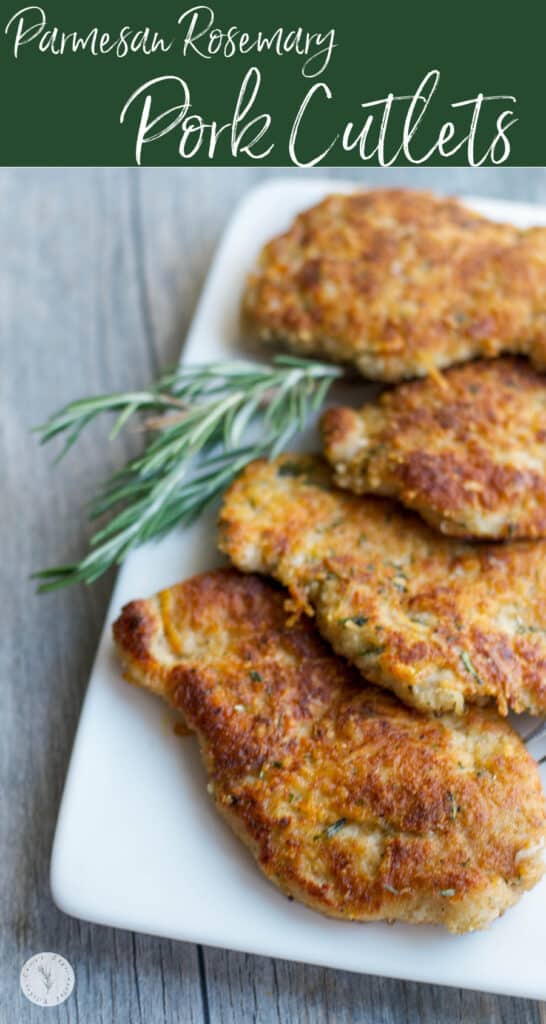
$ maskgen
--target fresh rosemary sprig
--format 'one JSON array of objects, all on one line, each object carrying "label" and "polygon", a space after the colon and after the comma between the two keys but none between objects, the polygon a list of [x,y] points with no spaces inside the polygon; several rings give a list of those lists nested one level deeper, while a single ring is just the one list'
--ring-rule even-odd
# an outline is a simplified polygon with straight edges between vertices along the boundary
[{"label": "fresh rosemary sprig", "polygon": [[58,459],[65,455],[88,424],[103,412],[118,413],[110,437],[114,438],[138,412],[148,414],[145,423],[153,433],[144,451],[108,480],[90,507],[91,520],[110,512],[113,518],[91,537],[90,551],[80,562],[36,572],[42,593],[76,582],[92,583],[114,564],[120,563],[131,549],[148,540],[162,536],[177,525],[187,525],[198,517],[208,503],[219,495],[250,459],[276,456],[296,432],[304,428],[311,414],[321,407],[331,384],[343,371],[330,365],[283,355],[267,365],[245,361],[182,366],[162,377],[151,389],[88,398],[70,403],[37,429],[43,444],[62,434],[67,438]]}]

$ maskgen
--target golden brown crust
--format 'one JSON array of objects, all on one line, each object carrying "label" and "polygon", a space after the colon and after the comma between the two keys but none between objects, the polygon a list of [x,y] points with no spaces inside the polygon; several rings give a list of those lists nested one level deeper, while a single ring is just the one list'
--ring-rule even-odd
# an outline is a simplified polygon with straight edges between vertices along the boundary
[{"label": "golden brown crust", "polygon": [[251,326],[262,340],[281,340],[300,353],[321,355],[354,364],[365,377],[390,381],[427,374],[433,367],[444,367],[478,356],[491,357],[504,352],[528,354],[539,369],[546,367],[546,228],[522,230],[481,217],[454,199],[411,190],[378,190],[331,196],[298,216],[288,230],[264,247],[257,270],[249,279],[243,307]]},{"label": "golden brown crust", "polygon": [[114,627],[115,640],[130,679],[162,696],[183,714],[199,739],[217,806],[254,855],[265,874],[286,893],[329,915],[355,920],[391,919],[441,923],[456,933],[487,925],[539,879],[544,869],[539,851],[545,832],[545,810],[536,766],[512,728],[489,711],[473,709],[465,717],[425,717],[363,681],[346,662],[332,654],[306,618],[287,625],[283,592],[260,578],[222,570],[200,576],[149,599],[126,605]]},{"label": "golden brown crust", "polygon": [[383,393],[377,401],[364,406],[359,412],[348,408],[327,409],[322,419],[324,453],[334,469],[335,484],[356,493],[374,493],[398,498],[403,504],[418,511],[429,523],[448,535],[497,539],[534,538],[546,535],[546,379],[522,360],[506,358],[486,362],[481,361],[448,370],[440,383],[431,378],[400,385]]},{"label": "golden brown crust", "polygon": [[357,664],[365,677],[392,690],[407,703],[426,710],[463,710],[466,703],[495,701],[502,715],[509,710],[546,714],[546,541],[475,545],[444,538],[412,514],[387,499],[354,497],[333,487],[329,467],[319,457],[286,455],[270,463],[261,460],[250,464],[229,489],[222,508],[220,546],[240,570],[269,573],[290,589],[296,608],[315,613],[319,629],[338,652]]}]

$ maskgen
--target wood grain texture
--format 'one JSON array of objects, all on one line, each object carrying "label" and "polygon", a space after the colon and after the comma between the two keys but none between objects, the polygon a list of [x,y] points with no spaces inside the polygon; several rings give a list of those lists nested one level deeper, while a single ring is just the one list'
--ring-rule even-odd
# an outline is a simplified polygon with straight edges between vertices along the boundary
[{"label": "wood grain texture", "polygon": [[[110,1024],[114,1019],[133,1024],[284,1022],[385,1024],[423,1021],[546,1024],[545,1007],[537,1003],[360,976],[133,935],[72,920],[54,908],[48,890],[49,855],[57,811],[75,727],[113,579],[112,573],[93,587],[37,598],[27,578],[31,570],[81,554],[90,530],[81,509],[102,478],[124,459],[138,439],[121,440],[109,448],[100,425],[88,432],[66,462],[53,473],[50,452],[40,450],[28,430],[64,402],[78,395],[145,384],[159,367],[172,362],[178,355],[216,244],[236,201],[256,182],[285,170],[165,169],[0,169],[0,346],[0,432],[3,448],[0,584],[3,613],[0,703],[3,738],[1,747],[0,838],[0,1023],[42,1021],[45,1012],[27,1002],[19,992],[18,973],[26,957],[48,948],[68,955],[76,971],[76,990],[65,1005],[46,1012],[50,1021]],[[352,175],[371,183],[429,186],[443,190],[546,202],[545,169],[457,169],[366,169]],[[348,171],[316,171],[347,177]]]}]

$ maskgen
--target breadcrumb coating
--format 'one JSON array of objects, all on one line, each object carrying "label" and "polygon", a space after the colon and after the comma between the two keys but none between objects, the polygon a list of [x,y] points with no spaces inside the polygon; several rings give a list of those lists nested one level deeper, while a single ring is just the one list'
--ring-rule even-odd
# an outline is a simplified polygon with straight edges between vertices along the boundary
[{"label": "breadcrumb coating", "polygon": [[546,712],[546,541],[507,544],[472,544],[443,537],[417,517],[389,499],[353,496],[334,487],[330,468],[316,456],[286,455],[271,462],[261,460],[251,463],[228,489],[221,512],[220,546],[239,570],[271,574],[289,589],[295,610],[315,614],[319,630],[335,649],[358,666],[364,677],[395,692],[405,702],[425,710],[462,712],[466,704],[495,702],[501,714],[526,711],[543,716]]},{"label": "breadcrumb coating", "polygon": [[335,484],[358,494],[373,493],[397,498],[445,535],[491,539],[544,537],[546,533],[546,379],[523,360],[504,358],[487,362],[474,362],[446,371],[440,384],[432,378],[399,385],[357,411],[345,407],[326,410],[321,423],[325,456],[333,467]]},{"label": "breadcrumb coating", "polygon": [[191,729],[197,734],[216,806],[252,853],[265,875],[287,894],[328,915],[348,920],[369,921],[383,919],[442,924],[455,933],[487,926],[539,880],[544,870],[541,854],[545,831],[545,809],[536,765],[510,725],[490,711],[474,708],[464,716],[425,716],[363,681],[348,663],[331,652],[306,617],[287,625],[283,592],[261,578],[223,570],[201,575],[152,597],[127,604],[114,626],[114,636],[129,680],[161,696],[182,713]]},{"label": "breadcrumb coating", "polygon": [[335,194],[297,216],[290,228],[264,246],[256,271],[249,278],[243,305],[251,330],[265,341],[282,341],[301,355],[318,355],[354,365],[366,378],[389,381],[428,374],[433,370],[478,357],[493,357],[503,352],[527,354],[538,369],[546,368],[546,228],[519,229],[511,225],[497,223],[475,213],[453,198],[442,198],[429,193],[401,189]]}]

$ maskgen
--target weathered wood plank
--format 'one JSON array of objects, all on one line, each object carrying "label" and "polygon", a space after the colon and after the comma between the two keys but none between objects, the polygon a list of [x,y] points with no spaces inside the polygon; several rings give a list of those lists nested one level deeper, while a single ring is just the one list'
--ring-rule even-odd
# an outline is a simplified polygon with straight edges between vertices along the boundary
[{"label": "weathered wood plank", "polygon": [[[2,928],[0,932],[0,1021],[41,1021],[43,1014],[20,997],[16,976],[25,957],[47,947],[67,954],[76,968],[77,988],[68,1003],[50,1014],[52,1019],[110,1024],[113,1019],[160,1024],[178,1021],[245,1022],[410,1022],[429,1020],[546,1024],[545,1008],[536,1003],[370,978],[209,949],[199,953],[195,947],[91,926],[65,917],[51,905],[47,879],[51,838],[74,730],[112,582],[111,575],[93,587],[37,599],[26,579],[31,569],[80,554],[89,531],[81,515],[82,503],[126,452],[124,440],[114,450],[103,444],[101,428],[91,431],[55,475],[27,430],[74,395],[145,383],[158,367],[176,359],[219,235],[237,199],[256,181],[278,172],[253,169],[176,169],[0,170],[0,339],[3,372],[0,376],[0,429],[4,441],[1,590],[4,623],[1,662],[0,714],[5,730],[0,755],[4,784],[0,789],[0,819],[5,822],[0,853]],[[393,169],[389,171],[363,168],[356,177],[372,184],[403,184],[546,201],[545,169]]]},{"label": "weathered wood plank", "polygon": [[1,757],[3,785],[0,789],[2,927],[0,931],[0,1020],[41,1021],[44,1012],[28,1003],[18,991],[18,974],[24,960],[34,952],[49,948],[66,954],[74,965],[77,981],[74,995],[58,1012],[56,1019],[109,1024],[114,1019],[151,1022],[177,1019],[182,1006],[187,1007],[186,1020],[202,1020],[201,991],[196,949],[97,928],[69,919],[54,908],[49,895],[48,872],[52,835],[71,744],[112,581],[111,576],[89,590],[82,589],[38,599],[27,575],[34,569],[82,552],[88,528],[81,517],[81,506],[120,457],[99,442],[104,430],[91,431],[64,466],[51,470],[51,453],[40,452],[28,429],[61,403],[79,394],[142,383],[151,373],[151,357],[142,322],[127,171],[4,171],[0,173],[2,255],[0,261],[0,336],[2,344],[1,432],[4,439],[1,568],[3,630],[0,714],[4,725]]},{"label": "weathered wood plank", "polygon": [[540,1005],[531,1001],[502,998],[481,993],[370,977],[222,951],[206,949],[206,972],[211,1021],[226,1024],[270,1024],[274,1021],[283,1024],[368,1024],[419,1024],[423,1021],[440,1021],[444,1024],[541,1024]]}]

